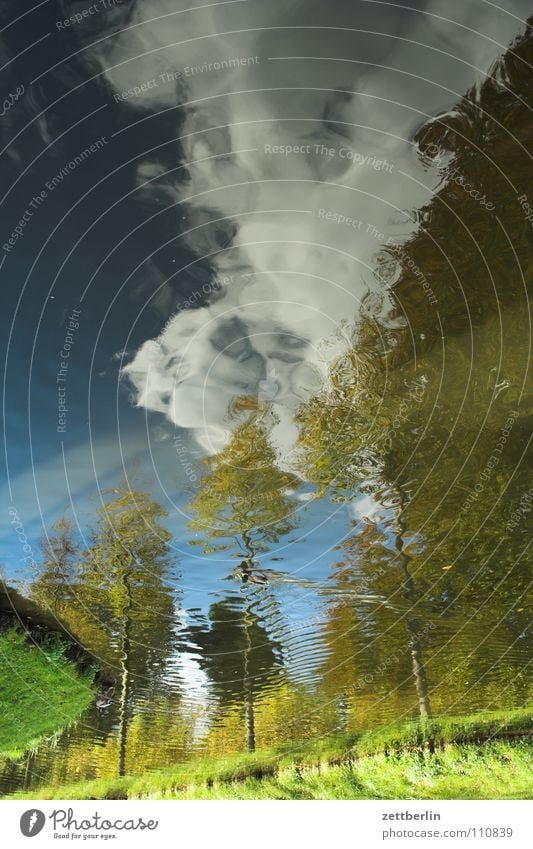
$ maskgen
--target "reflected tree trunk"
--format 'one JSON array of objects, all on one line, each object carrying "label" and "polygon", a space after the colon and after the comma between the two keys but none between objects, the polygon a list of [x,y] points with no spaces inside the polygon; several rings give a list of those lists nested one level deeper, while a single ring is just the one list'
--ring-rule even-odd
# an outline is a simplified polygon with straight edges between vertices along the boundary
[{"label": "reflected tree trunk", "polygon": [[26,760],[24,776],[22,784],[23,789],[28,789],[32,786],[33,773],[33,769],[35,761],[36,755],[36,751],[32,748],[28,753]]},{"label": "reflected tree trunk", "polygon": [[243,530],[241,534],[244,544],[245,549],[247,552],[250,561],[254,562],[256,556],[256,552],[249,533]]},{"label": "reflected tree trunk", "polygon": [[[408,616],[404,619],[409,638],[409,643],[414,681],[418,698],[419,712],[422,718],[431,718],[431,710],[426,672],[423,660],[422,649],[419,634],[419,624],[416,618]],[[403,577],[403,585],[405,589],[405,596],[412,607],[416,602],[416,591],[414,581],[409,571],[410,556],[404,550],[405,525],[402,518],[405,501],[405,495],[400,491],[400,509],[397,519],[397,531],[395,537],[395,547],[398,554],[398,561]]]},{"label": "reflected tree trunk", "polygon": [[254,703],[253,682],[249,675],[249,670],[250,654],[252,649],[252,645],[250,633],[250,611],[247,606],[244,617],[245,637],[244,662],[244,675],[243,686],[245,698],[244,701],[244,710],[246,741],[247,748],[250,752],[255,751],[255,726]]},{"label": "reflected tree trunk", "polygon": [[251,689],[246,693],[245,702],[245,719],[246,739],[247,749],[251,752],[255,751],[255,719],[254,712],[253,693]]},{"label": "reflected tree trunk", "polygon": [[347,731],[348,723],[348,701],[345,693],[341,693],[340,697],[338,699],[337,704],[339,720],[338,729],[339,732],[343,733]]},{"label": "reflected tree trunk", "polygon": [[123,583],[125,604],[122,616],[121,657],[121,689],[119,707],[118,757],[117,772],[119,777],[124,776],[126,772],[127,736],[128,732],[128,708],[131,680],[129,665],[131,640],[130,635],[131,624],[130,611],[132,602],[130,585],[129,581],[131,569],[123,574]]},{"label": "reflected tree trunk", "polygon": [[431,715],[431,711],[427,680],[425,668],[423,661],[420,640],[418,634],[418,623],[414,620],[410,619],[406,619],[406,625],[410,638],[410,652],[412,660],[412,665],[415,684],[419,705],[419,710],[421,718],[429,718]]}]

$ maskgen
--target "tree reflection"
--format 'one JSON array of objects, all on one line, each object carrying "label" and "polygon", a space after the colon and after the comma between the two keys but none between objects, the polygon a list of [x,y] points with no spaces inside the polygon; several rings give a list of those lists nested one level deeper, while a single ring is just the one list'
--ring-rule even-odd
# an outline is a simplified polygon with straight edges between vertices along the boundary
[{"label": "tree reflection", "polygon": [[114,700],[118,714],[118,738],[117,771],[119,775],[125,774],[129,727],[139,692],[156,692],[164,685],[166,666],[177,646],[173,628],[175,599],[167,580],[171,564],[169,541],[172,537],[162,524],[167,512],[145,492],[122,485],[110,493],[114,496],[98,510],[96,524],[88,548],[76,550],[71,527],[65,519],[57,523],[45,547],[45,556],[42,573],[31,589],[31,595],[60,618],[117,679]]},{"label": "tree reflection", "polygon": [[238,705],[243,707],[246,746],[249,751],[254,751],[256,744],[255,721],[255,705],[260,696],[269,690],[275,680],[279,681],[283,670],[282,646],[269,635],[254,608],[254,598],[235,595],[230,595],[210,606],[207,627],[196,626],[191,629],[193,638],[201,651],[200,664],[207,674],[212,685],[221,712]]},{"label": "tree reflection", "polygon": [[[235,429],[227,446],[214,456],[206,459],[207,470],[200,481],[197,493],[190,505],[193,513],[189,526],[200,533],[204,550],[208,553],[227,548],[227,543],[218,543],[221,538],[236,537],[245,556],[240,576],[243,583],[266,583],[267,579],[256,571],[257,556],[295,527],[294,504],[288,493],[300,484],[296,477],[278,468],[275,453],[269,441],[266,421],[259,411],[251,414]],[[274,673],[279,674],[282,667],[281,647],[261,624],[254,608],[253,592],[244,599],[231,597],[212,605],[209,611],[210,629],[194,631],[194,636],[202,651],[201,662],[211,681],[221,710],[237,702],[243,705],[246,745],[250,752],[256,747],[255,718],[255,703]]]},{"label": "tree reflection", "polygon": [[270,543],[275,542],[295,528],[294,503],[288,494],[301,484],[295,476],[278,468],[275,452],[269,440],[267,423],[257,414],[253,414],[235,429],[227,446],[215,455],[205,459],[206,472],[199,481],[198,492],[189,504],[193,515],[189,526],[198,533],[206,553],[227,548],[227,544],[217,542],[223,538],[238,537],[245,554],[252,559]]}]

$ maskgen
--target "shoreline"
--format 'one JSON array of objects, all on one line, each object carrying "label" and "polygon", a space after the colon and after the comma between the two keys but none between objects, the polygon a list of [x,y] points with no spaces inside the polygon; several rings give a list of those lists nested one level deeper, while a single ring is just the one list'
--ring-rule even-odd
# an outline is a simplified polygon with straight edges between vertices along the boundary
[{"label": "shoreline", "polygon": [[283,747],[187,762],[162,770],[117,778],[107,777],[68,785],[44,786],[33,791],[10,794],[5,799],[172,799],[263,798],[300,799],[478,798],[529,798],[533,793],[532,781],[533,753],[531,738],[533,727],[533,707],[455,717],[442,716],[427,720],[414,720],[354,735],[346,734],[303,743],[300,747]]}]

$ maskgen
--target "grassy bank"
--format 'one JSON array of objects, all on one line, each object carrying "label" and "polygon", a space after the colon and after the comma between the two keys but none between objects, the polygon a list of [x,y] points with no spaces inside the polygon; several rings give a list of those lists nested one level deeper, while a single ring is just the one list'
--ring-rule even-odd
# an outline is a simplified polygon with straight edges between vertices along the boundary
[{"label": "grassy bank", "polygon": [[95,694],[91,687],[93,675],[92,671],[80,674],[76,665],[66,659],[64,643],[54,635],[46,639],[38,646],[30,642],[24,634],[13,628],[0,633],[0,757],[14,757],[33,747],[44,738],[49,737],[76,719],[92,700]]},{"label": "grassy bank", "polygon": [[533,708],[508,713],[499,712],[463,717],[445,717],[423,722],[408,722],[358,735],[341,735],[295,746],[241,754],[225,758],[195,761],[162,771],[114,779],[101,779],[60,787],[45,787],[30,794],[16,794],[19,798],[102,799],[171,798],[192,799],[365,799],[412,798],[431,799],[454,798],[531,798],[533,753],[530,743],[533,724]]}]

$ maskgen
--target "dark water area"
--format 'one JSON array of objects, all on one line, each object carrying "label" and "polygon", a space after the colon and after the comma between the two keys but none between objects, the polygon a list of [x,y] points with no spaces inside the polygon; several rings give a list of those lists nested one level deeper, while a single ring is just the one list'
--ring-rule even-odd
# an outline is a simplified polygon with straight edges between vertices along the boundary
[{"label": "dark water area", "polygon": [[[0,758],[0,793],[159,769],[195,759],[355,732],[411,718],[511,710],[531,703],[531,552],[533,403],[530,296],[533,279],[533,33],[527,1],[509,0],[501,9],[479,2],[392,4],[331,2],[187,4],[142,0],[83,15],[83,3],[49,2],[19,18],[31,4],[0,4],[5,17],[2,140],[4,382],[5,530],[0,537],[2,576],[18,592],[16,609],[40,611],[86,652],[98,670],[93,702],[79,719],[15,758]],[[45,694],[36,693],[35,711],[42,711]]]}]

